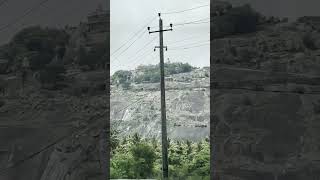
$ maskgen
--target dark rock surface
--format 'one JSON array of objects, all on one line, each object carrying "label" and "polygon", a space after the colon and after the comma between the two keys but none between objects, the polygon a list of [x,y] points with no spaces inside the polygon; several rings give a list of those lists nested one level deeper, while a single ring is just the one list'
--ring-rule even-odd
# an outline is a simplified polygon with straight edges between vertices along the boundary
[{"label": "dark rock surface", "polygon": [[302,23],[290,24],[291,23],[269,27],[256,33],[240,35],[213,40],[211,48],[211,84],[212,88],[211,93],[211,144],[213,148],[212,155],[214,175],[211,179],[220,180],[299,180],[305,179],[309,180],[319,178],[320,167],[319,130],[320,115],[319,111],[320,93],[320,83],[318,50],[306,47],[303,39],[305,34],[308,30],[308,26]]},{"label": "dark rock surface", "polygon": [[[77,86],[76,79],[70,86],[62,90],[53,91],[38,89],[36,85],[29,81],[22,91],[18,84],[17,89],[11,88],[11,92],[0,96],[4,103],[0,108],[0,180],[23,180],[27,179],[38,180],[98,180],[103,179],[103,163],[107,158],[107,154],[102,154],[105,143],[101,142],[102,138],[102,131],[107,119],[107,105],[108,99],[104,90],[98,90],[93,87],[91,92],[79,94],[75,93],[73,86]],[[91,81],[91,76],[85,73],[81,75],[87,77],[80,80],[85,84]],[[94,83],[104,83],[100,81]]]}]

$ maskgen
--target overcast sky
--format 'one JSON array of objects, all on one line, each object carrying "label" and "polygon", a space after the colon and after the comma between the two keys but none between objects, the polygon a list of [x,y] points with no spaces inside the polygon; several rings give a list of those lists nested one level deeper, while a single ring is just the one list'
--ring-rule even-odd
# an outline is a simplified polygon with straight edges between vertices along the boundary
[{"label": "overcast sky", "polygon": [[[62,27],[67,24],[77,25],[81,21],[86,21],[86,17],[88,13],[94,11],[97,7],[99,3],[106,8],[107,0],[50,0],[41,6],[33,10],[33,11],[23,18],[21,18],[28,10],[45,0],[9,0],[5,3],[1,4],[6,0],[0,0],[0,44],[6,43],[14,34],[23,28],[33,25],[51,26],[58,27]],[[3,29],[6,25],[11,24],[8,28]],[[13,24],[12,22],[18,22]]]},{"label": "overcast sky", "polygon": [[306,16],[319,16],[320,14],[319,8],[320,6],[320,1],[318,0],[226,0],[224,1],[232,2],[232,4],[237,5],[248,3],[252,5],[255,9],[264,14],[269,16],[273,15],[274,16],[287,17],[292,19],[296,19],[297,17]]},{"label": "overcast sky", "polygon": [[[153,27],[150,30],[158,30],[159,19],[157,16],[159,12],[164,13],[166,12],[179,11],[205,5],[204,7],[180,13],[170,14],[162,14],[163,25],[166,26],[173,22],[173,31],[164,32],[164,45],[168,47],[168,51],[165,51],[165,61],[169,60],[172,62],[187,62],[194,66],[201,67],[210,65],[209,55],[210,23],[208,22],[210,17],[210,0],[163,0],[159,1],[149,0],[111,0],[111,73],[121,69],[133,69],[139,65],[144,64],[157,64],[159,61],[159,50],[153,51],[154,46],[159,46],[159,33],[149,34],[147,30],[147,26]],[[141,36],[139,33],[137,40],[129,49],[125,50],[135,39],[119,50],[114,53],[121,45],[133,36],[133,35],[141,29]],[[203,20],[201,24],[190,24],[175,26],[177,24],[194,21]],[[199,47],[195,47],[188,49],[182,49],[200,45],[204,45]],[[152,42],[144,48],[143,48],[148,42]]]},{"label": "overcast sky", "polygon": [[[94,11],[99,4],[106,6],[108,0],[50,0],[30,13],[26,17],[21,18],[28,10],[44,0],[9,0],[4,3],[4,0],[0,0],[0,44],[6,43],[17,32],[23,28],[28,26],[35,25],[62,27],[67,24],[76,25],[81,21],[86,21],[86,17],[88,13]],[[153,17],[159,12],[177,11],[207,4],[209,4],[209,0],[111,0],[111,54],[115,50],[143,26]],[[175,26],[176,23],[187,22],[207,18],[209,17],[209,7],[203,7],[189,12],[166,15],[162,15],[164,26],[173,23],[173,32],[164,32],[164,45],[168,45],[168,50],[165,54],[165,59],[170,58],[170,61],[176,61],[187,62],[195,66],[209,66],[209,46],[205,46],[191,49],[173,51],[172,48],[194,46],[191,44],[201,44],[209,39],[209,23],[180,26]],[[158,45],[158,34],[151,34],[150,36],[145,28],[145,33],[126,51],[120,56],[118,56],[122,49],[113,55],[111,59],[111,71],[122,69],[132,69],[141,64],[155,64],[159,62],[159,51],[152,52],[154,46]],[[227,0],[236,4],[249,3],[256,9],[266,15],[270,15],[294,18],[307,15],[320,15],[319,9],[320,5],[320,0]],[[156,17],[150,26],[156,26],[151,29],[156,30],[158,24],[158,20]],[[154,38],[156,38],[153,42],[137,53],[143,46]],[[179,43],[171,43],[185,38],[190,39]]]}]

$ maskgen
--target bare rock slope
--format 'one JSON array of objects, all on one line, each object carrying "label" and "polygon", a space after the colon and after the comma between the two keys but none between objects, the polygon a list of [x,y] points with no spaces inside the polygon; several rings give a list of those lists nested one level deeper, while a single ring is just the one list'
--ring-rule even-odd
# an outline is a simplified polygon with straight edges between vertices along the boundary
[{"label": "bare rock slope", "polygon": [[[311,35],[315,37],[320,34],[302,22],[295,22],[275,25],[266,27],[262,30],[251,34],[239,35],[213,40],[211,50],[213,55],[211,60],[213,64],[211,78],[213,104],[211,108],[213,125],[212,130],[214,137],[212,146],[214,147],[214,179],[235,180],[259,180],[264,179],[285,180],[316,179],[320,177],[319,150],[319,126],[320,118],[319,114],[320,100],[320,63],[318,41],[316,37],[310,42],[307,38]],[[314,46],[310,47],[310,43]]]}]

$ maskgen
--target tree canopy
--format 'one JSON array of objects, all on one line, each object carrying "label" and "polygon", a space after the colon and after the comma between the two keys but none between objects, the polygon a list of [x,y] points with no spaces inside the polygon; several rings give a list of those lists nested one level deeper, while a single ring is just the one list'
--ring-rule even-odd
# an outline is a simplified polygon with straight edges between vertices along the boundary
[{"label": "tree canopy", "polygon": [[250,5],[246,4],[246,5],[231,8],[224,14],[223,15],[214,17],[211,29],[211,34],[212,32],[213,37],[218,38],[223,37],[229,35],[254,32],[257,30],[257,26],[259,22],[260,14],[253,10]]}]

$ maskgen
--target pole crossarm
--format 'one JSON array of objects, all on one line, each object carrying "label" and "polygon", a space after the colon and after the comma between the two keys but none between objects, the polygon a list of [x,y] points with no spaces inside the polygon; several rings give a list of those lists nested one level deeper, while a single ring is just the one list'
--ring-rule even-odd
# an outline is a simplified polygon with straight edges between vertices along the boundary
[{"label": "pole crossarm", "polygon": [[167,50],[166,51],[168,50],[167,46],[159,47],[161,46],[155,46],[154,51],[156,51],[156,47],[157,48],[161,49],[160,48]]},{"label": "pole crossarm", "polygon": [[[160,48],[160,46],[155,46],[155,48]],[[162,48],[167,48],[167,46],[163,46]]]},{"label": "pole crossarm", "polygon": [[161,30],[155,31],[149,31],[149,34],[154,33],[162,32],[167,31],[173,31],[172,27],[171,29],[167,29],[163,30],[159,31]]}]

